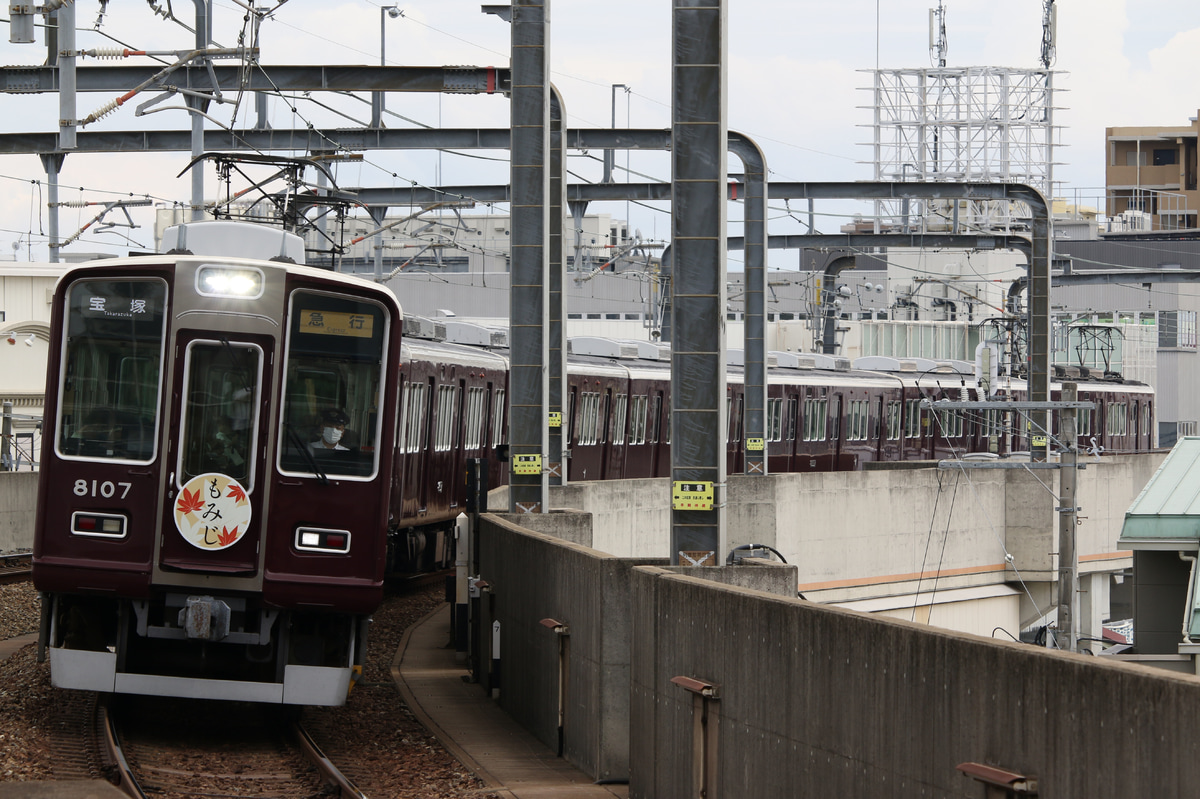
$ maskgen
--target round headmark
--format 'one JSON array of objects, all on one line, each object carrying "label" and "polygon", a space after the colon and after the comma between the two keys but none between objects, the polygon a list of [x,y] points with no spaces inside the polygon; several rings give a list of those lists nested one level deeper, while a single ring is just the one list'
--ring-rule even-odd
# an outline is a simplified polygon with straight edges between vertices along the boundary
[{"label": "round headmark", "polygon": [[206,473],[192,478],[184,485],[175,502],[174,517],[177,528],[184,539],[197,548],[208,550],[221,550],[233,545],[245,535],[252,518],[252,507],[243,486],[234,478],[219,473]]}]

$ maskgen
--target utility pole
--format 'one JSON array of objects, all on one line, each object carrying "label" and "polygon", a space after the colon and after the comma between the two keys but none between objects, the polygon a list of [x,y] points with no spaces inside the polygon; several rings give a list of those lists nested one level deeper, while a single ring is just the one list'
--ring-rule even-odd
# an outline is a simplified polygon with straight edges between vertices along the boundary
[{"label": "utility pole", "polygon": [[[1064,651],[1075,651],[1078,638],[1078,577],[1076,481],[1077,439],[1076,408],[1068,406],[1062,408],[1060,418],[1064,449],[1060,455],[1059,527],[1058,594],[1058,613],[1056,639],[1057,647]],[[1064,383],[1061,396],[1062,403],[1074,403],[1077,398],[1077,383]]]}]

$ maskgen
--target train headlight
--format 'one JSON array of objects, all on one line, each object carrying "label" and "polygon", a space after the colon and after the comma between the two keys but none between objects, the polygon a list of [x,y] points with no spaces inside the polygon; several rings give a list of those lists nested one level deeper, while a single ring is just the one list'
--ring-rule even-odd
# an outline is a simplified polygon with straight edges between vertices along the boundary
[{"label": "train headlight", "polygon": [[200,266],[197,272],[196,283],[197,290],[201,295],[208,296],[244,299],[255,299],[263,295],[264,274],[254,267]]},{"label": "train headlight", "polygon": [[345,554],[349,552],[351,535],[349,531],[332,529],[302,527],[297,529],[295,543],[297,549],[303,551],[339,554]]}]

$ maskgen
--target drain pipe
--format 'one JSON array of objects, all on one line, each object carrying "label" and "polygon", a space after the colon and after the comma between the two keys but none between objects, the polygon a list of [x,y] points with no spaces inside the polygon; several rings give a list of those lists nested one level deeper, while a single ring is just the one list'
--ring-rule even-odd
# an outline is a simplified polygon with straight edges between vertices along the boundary
[{"label": "drain pipe", "polygon": [[1192,609],[1192,613],[1185,613],[1182,623],[1182,643],[1190,643],[1190,636],[1189,625],[1190,617],[1194,612],[1194,604],[1193,593],[1195,586],[1197,556],[1189,555],[1182,551],[1177,554],[1181,560],[1192,564],[1189,574],[1189,580],[1187,592],[1187,597],[1188,607]]}]

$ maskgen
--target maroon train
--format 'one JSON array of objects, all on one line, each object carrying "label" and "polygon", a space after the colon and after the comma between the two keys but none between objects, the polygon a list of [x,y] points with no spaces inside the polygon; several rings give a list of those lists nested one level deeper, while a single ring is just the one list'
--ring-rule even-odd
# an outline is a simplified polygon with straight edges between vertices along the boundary
[{"label": "maroon train", "polygon": [[[319,705],[341,704],[361,662],[369,617],[381,600],[385,573],[438,568],[453,561],[453,523],[463,506],[466,459],[487,459],[492,486],[505,481],[507,361],[502,337],[458,324],[452,332],[481,336],[470,344],[440,341],[426,321],[404,317],[393,293],[372,283],[301,266],[206,256],[155,256],[73,269],[61,281],[55,293],[33,579],[47,600],[43,626],[56,686],[89,690]],[[770,472],[851,469],[873,460],[926,459],[979,451],[1024,449],[1024,426],[997,412],[970,414],[922,408],[921,399],[977,397],[972,378],[953,365],[873,361],[869,370],[823,356],[777,354],[771,370],[764,437]],[[569,369],[569,480],[662,477],[670,473],[669,362],[657,346],[576,339]],[[1083,440],[1110,453],[1151,447],[1154,397],[1146,386],[1080,378],[1080,395],[1099,404],[1081,423]],[[744,395],[739,367],[729,374],[729,471],[743,467]],[[1016,380],[1001,392],[1021,397],[1025,387]]]}]

